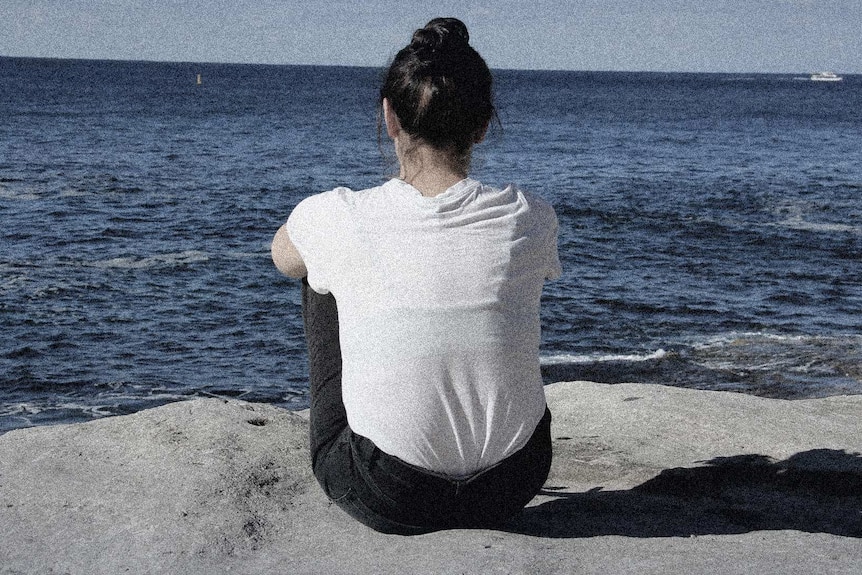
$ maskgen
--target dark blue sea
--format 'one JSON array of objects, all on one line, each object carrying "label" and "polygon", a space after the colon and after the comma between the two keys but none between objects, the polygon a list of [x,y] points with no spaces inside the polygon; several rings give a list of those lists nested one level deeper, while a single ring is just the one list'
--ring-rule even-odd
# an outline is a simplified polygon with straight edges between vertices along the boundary
[{"label": "dark blue sea", "polygon": [[[392,151],[378,138],[376,98],[380,69],[356,68],[0,59],[0,430],[128,413],[183,398],[213,396],[268,402],[298,410],[308,404],[298,284],[277,274],[269,258],[270,237],[301,198],[342,184],[358,189],[382,183],[395,169]],[[553,202],[559,217],[563,278],[545,287],[542,360],[545,381],[585,379],[607,382],[635,381],[738,392],[790,399],[862,392],[862,76],[846,76],[841,83],[810,82],[806,75],[699,74],[497,71],[499,123],[475,153],[473,176],[496,185],[516,182]]]}]

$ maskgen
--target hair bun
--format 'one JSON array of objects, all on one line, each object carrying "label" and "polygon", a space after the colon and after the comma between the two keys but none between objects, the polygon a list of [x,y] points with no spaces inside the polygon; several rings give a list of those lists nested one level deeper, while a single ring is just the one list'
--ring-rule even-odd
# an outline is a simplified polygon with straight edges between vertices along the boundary
[{"label": "hair bun", "polygon": [[469,43],[469,34],[466,25],[461,21],[455,18],[435,18],[426,24],[424,28],[417,30],[413,35],[411,44],[415,49],[424,48],[434,50],[449,50],[467,47]]}]

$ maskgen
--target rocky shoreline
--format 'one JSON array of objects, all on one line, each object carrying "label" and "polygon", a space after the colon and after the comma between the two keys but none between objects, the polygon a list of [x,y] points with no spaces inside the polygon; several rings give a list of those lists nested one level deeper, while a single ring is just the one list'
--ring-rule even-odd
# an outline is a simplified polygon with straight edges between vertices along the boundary
[{"label": "rocky shoreline", "polygon": [[0,435],[0,574],[71,573],[569,573],[858,573],[862,546],[862,395],[791,401],[653,385],[568,382],[545,387],[552,412],[555,461],[545,489],[506,530],[443,531],[411,538],[378,534],[352,521],[323,496],[308,468],[306,415],[264,405],[207,398],[175,403],[133,414],[80,424],[31,428]]}]

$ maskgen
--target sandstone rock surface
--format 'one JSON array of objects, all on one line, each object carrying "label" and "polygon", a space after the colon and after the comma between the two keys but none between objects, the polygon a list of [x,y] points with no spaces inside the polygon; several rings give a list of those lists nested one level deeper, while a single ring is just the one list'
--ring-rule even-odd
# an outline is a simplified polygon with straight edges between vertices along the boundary
[{"label": "sandstone rock surface", "polygon": [[546,488],[507,530],[444,531],[415,537],[380,535],[356,523],[327,501],[310,473],[307,451],[307,422],[304,415],[261,404],[205,399],[176,403],[130,415],[79,424],[17,430],[0,436],[0,574],[230,573],[593,573],[600,574],[693,573],[859,573],[862,551],[862,396],[790,401],[651,385],[569,382],[546,387],[552,413],[555,460]]}]

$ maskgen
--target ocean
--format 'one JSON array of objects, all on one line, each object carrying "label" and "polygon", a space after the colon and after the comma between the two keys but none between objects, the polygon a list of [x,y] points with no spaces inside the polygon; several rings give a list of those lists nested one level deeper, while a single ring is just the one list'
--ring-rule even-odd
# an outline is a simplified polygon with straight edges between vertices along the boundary
[{"label": "ocean", "polygon": [[[189,397],[230,397],[299,409],[308,405],[298,283],[278,275],[269,258],[270,237],[302,197],[344,184],[357,190],[382,183],[396,170],[393,153],[377,130],[376,96],[382,70],[365,68],[88,61],[0,58],[0,432],[33,425],[74,422],[127,413]],[[846,76],[841,83],[810,82],[805,75],[502,71],[495,72],[499,121],[474,154],[472,176],[494,186],[514,182],[552,201],[559,217],[563,278],[545,286],[541,359],[546,382],[583,379],[612,383],[630,381],[724,390],[791,399],[862,393],[862,76]]]}]

